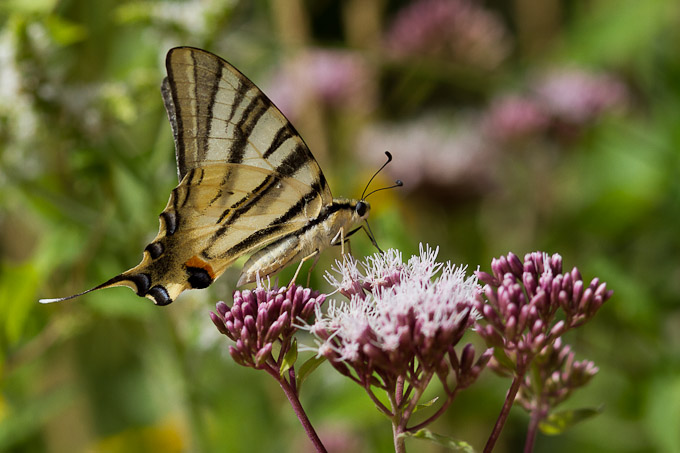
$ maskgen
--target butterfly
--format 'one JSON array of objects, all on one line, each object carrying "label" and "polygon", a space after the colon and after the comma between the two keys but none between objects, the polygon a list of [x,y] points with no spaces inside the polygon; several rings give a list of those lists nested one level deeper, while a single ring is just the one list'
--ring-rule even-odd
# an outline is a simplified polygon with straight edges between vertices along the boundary
[{"label": "butterfly", "polygon": [[96,290],[118,286],[128,286],[140,296],[149,298],[157,305],[170,305],[184,290],[206,288],[241,256],[251,255],[243,267],[237,286],[243,285],[274,273],[292,263],[305,261],[332,245],[342,244],[369,215],[370,207],[362,195],[360,200],[332,197],[327,181],[308,147],[289,121],[255,84],[225,60],[207,51],[189,47],[178,47],[170,50],[166,57],[167,76],[162,83],[161,90],[174,138],[179,184],[172,191],[167,205],[159,217],[160,225],[157,237],[145,247],[141,264],[91,289],[75,295],[56,299],[40,299],[41,303],[64,301]]}]

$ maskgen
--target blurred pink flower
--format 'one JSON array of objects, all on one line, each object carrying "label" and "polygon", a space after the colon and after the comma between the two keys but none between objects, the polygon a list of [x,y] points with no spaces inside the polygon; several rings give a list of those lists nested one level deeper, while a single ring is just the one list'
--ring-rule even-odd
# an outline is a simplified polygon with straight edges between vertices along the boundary
[{"label": "blurred pink flower", "polygon": [[625,85],[618,79],[610,75],[590,73],[583,70],[571,69],[567,70],[555,70],[540,77],[534,90],[534,96],[537,102],[541,103],[547,111],[557,118],[570,123],[582,124],[591,121],[603,112],[619,107],[623,107],[627,103],[629,95]]},{"label": "blurred pink flower", "polygon": [[612,75],[596,74],[577,69],[563,70],[555,69],[536,78],[533,84],[534,88],[526,94],[505,94],[492,101],[484,117],[485,133],[494,140],[503,144],[515,142],[534,137],[548,131],[556,133],[558,139],[565,139],[578,134],[582,127],[592,123],[605,113],[625,107],[628,102],[629,94],[625,84]]},{"label": "blurred pink flower", "polygon": [[387,34],[386,46],[395,56],[402,57],[413,56],[420,57],[424,56],[451,60],[485,69],[492,69],[498,66],[510,53],[510,38],[502,21],[493,13],[485,9],[472,0],[420,0],[409,5],[398,12]]},{"label": "blurred pink flower", "polygon": [[350,107],[359,100],[365,102],[366,82],[372,79],[372,75],[369,65],[359,54],[344,50],[312,49],[300,54],[285,63],[274,76],[267,93],[275,104],[290,118],[295,118],[304,107],[310,96],[333,108]]},{"label": "blurred pink flower", "polygon": [[484,120],[485,132],[495,139],[502,141],[520,141],[525,138],[538,134],[545,130],[550,122],[550,118],[541,105],[534,100],[516,95],[509,95],[493,100]]},{"label": "blurred pink flower", "polygon": [[[426,184],[443,187],[450,186],[464,186],[476,191],[487,187],[493,170],[489,164],[490,155],[493,151],[481,129],[480,122],[473,119],[462,121],[453,119],[449,121],[437,115],[428,115],[403,123],[385,123],[368,126],[359,136],[355,150],[360,157],[372,159],[379,155],[378,150],[388,150],[394,155],[394,160],[386,169],[390,174],[409,182],[403,187],[407,190]],[[376,166],[382,162],[377,160],[368,164]]]}]

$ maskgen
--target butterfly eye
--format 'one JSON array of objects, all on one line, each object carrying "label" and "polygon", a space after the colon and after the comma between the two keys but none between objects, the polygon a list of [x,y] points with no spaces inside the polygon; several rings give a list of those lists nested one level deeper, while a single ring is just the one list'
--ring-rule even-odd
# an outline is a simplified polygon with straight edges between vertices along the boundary
[{"label": "butterfly eye", "polygon": [[364,217],[368,210],[368,206],[366,202],[360,201],[358,201],[356,205],[355,210],[356,214],[360,217]]}]

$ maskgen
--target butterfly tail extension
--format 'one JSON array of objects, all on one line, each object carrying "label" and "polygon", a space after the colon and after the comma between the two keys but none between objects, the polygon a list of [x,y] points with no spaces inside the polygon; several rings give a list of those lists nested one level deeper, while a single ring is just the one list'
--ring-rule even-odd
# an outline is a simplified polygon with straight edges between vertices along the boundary
[{"label": "butterfly tail extension", "polygon": [[49,298],[39,299],[39,303],[44,304],[56,303],[76,298],[97,290],[119,286],[127,286],[134,290],[137,290],[137,278],[131,278],[124,273],[116,276],[97,286],[76,294],[59,298]]}]

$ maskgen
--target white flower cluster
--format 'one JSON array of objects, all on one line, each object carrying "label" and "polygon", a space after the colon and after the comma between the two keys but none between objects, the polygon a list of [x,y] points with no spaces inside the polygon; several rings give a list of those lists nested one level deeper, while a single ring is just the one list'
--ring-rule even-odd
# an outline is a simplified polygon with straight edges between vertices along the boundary
[{"label": "white flower cluster", "polygon": [[391,249],[382,254],[375,254],[360,263],[351,258],[346,258],[333,269],[341,278],[327,272],[327,281],[345,294],[349,290],[352,298],[346,302],[331,301],[324,316],[317,306],[315,323],[307,327],[315,337],[316,347],[311,349],[329,358],[354,363],[368,357],[385,354],[392,360],[400,358],[409,361],[416,357],[422,359],[436,351],[436,355],[446,350],[451,343],[457,341],[476,315],[473,311],[472,304],[479,289],[476,276],[466,277],[466,268],[436,261],[439,249],[421,245],[419,255],[411,257],[407,263],[403,263],[399,250]]}]

